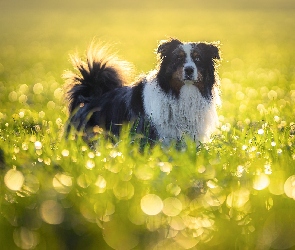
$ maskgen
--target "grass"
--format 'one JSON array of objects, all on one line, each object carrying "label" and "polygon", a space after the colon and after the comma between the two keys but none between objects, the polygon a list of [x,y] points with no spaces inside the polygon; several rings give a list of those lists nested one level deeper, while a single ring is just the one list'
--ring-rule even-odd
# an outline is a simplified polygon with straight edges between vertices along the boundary
[{"label": "grass", "polygon": [[[14,1],[0,2],[0,174],[0,244],[6,249],[200,249],[295,249],[294,229],[295,209],[295,154],[294,143],[295,127],[294,20],[295,4],[291,1],[228,1],[221,3],[212,0],[204,3],[189,0],[181,1],[90,1],[58,1],[42,2],[33,0],[22,2]],[[82,54],[93,39],[110,43],[122,58],[134,63],[137,73],[146,72],[152,69],[156,63],[154,51],[158,41],[170,36],[177,37],[182,40],[220,40],[223,60],[219,69],[223,104],[219,111],[220,125],[211,142],[196,148],[190,140],[186,150],[178,151],[172,146],[164,149],[159,145],[139,151],[139,146],[124,133],[114,146],[103,138],[95,151],[89,149],[82,140],[64,139],[63,131],[67,116],[63,94],[63,81],[61,77],[64,70],[71,69],[68,54],[78,51]]]}]

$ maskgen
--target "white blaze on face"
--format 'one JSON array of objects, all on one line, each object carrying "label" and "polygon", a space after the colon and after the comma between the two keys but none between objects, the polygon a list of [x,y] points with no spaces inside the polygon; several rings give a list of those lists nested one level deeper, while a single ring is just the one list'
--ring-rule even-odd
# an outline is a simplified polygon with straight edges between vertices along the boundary
[{"label": "white blaze on face", "polygon": [[[187,83],[192,83],[192,82],[197,80],[198,76],[198,71],[196,66],[191,56],[193,47],[194,46],[190,43],[186,43],[182,45],[182,47],[186,55],[186,59],[183,68],[183,78],[186,84]],[[193,70],[191,77],[191,79],[187,79],[187,72],[186,72],[188,69]]]}]

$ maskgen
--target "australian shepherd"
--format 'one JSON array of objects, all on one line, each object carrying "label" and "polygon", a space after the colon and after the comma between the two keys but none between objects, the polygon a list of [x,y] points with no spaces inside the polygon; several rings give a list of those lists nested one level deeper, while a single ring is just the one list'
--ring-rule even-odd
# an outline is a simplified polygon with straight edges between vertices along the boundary
[{"label": "australian shepherd", "polygon": [[92,138],[97,132],[106,131],[114,135],[119,136],[123,124],[131,122],[135,132],[143,135],[151,141],[160,140],[167,144],[173,141],[178,141],[187,136],[198,143],[208,141],[218,122],[216,108],[219,103],[219,78],[217,72],[218,63],[220,59],[218,43],[196,42],[182,42],[176,39],[171,39],[160,42],[156,51],[158,59],[158,63],[156,69],[141,77],[134,82],[130,82],[130,64],[119,59],[115,56],[106,52],[105,47],[99,48],[92,45],[88,51],[86,61],[81,60],[78,56],[71,56],[76,72],[69,72],[65,75],[69,88],[67,94],[70,115],[68,129],[72,128],[83,133],[86,138]]}]

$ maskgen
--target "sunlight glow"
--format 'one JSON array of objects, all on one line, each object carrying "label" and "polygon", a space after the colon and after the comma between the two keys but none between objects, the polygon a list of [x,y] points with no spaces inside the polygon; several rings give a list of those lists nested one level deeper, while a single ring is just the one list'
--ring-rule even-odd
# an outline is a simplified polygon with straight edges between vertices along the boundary
[{"label": "sunlight glow", "polygon": [[239,208],[243,207],[249,199],[250,193],[250,191],[246,188],[241,188],[234,191],[233,191],[227,196],[226,203],[228,207]]},{"label": "sunlight glow", "polygon": [[253,188],[257,190],[262,190],[266,188],[266,186],[267,188],[270,182],[269,178],[266,174],[262,173],[260,174],[255,176],[253,180]]},{"label": "sunlight glow", "polygon": [[42,149],[42,143],[39,141],[37,141],[33,144],[35,145],[35,149],[38,150]]},{"label": "sunlight glow", "polygon": [[94,168],[95,166],[95,162],[92,160],[87,160],[85,168],[86,166],[87,169],[91,169],[90,170]]}]

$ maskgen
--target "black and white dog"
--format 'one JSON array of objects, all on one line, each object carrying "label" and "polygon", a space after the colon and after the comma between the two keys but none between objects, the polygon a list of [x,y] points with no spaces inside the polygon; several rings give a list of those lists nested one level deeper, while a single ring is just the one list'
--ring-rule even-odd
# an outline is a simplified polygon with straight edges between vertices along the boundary
[{"label": "black and white dog", "polygon": [[135,132],[145,135],[151,140],[161,140],[166,144],[173,140],[181,140],[185,135],[197,142],[207,141],[218,123],[216,108],[219,102],[219,80],[216,67],[220,58],[218,44],[202,42],[182,42],[176,39],[161,41],[157,49],[158,59],[157,68],[130,85],[128,78],[129,74],[129,64],[111,55],[106,54],[104,48],[98,49],[90,46],[85,63],[78,56],[71,58],[78,73],[69,72],[66,77],[70,87],[68,91],[69,109],[70,114],[68,130],[72,127],[81,132],[89,138],[102,129],[118,136],[123,123],[132,122]]}]

